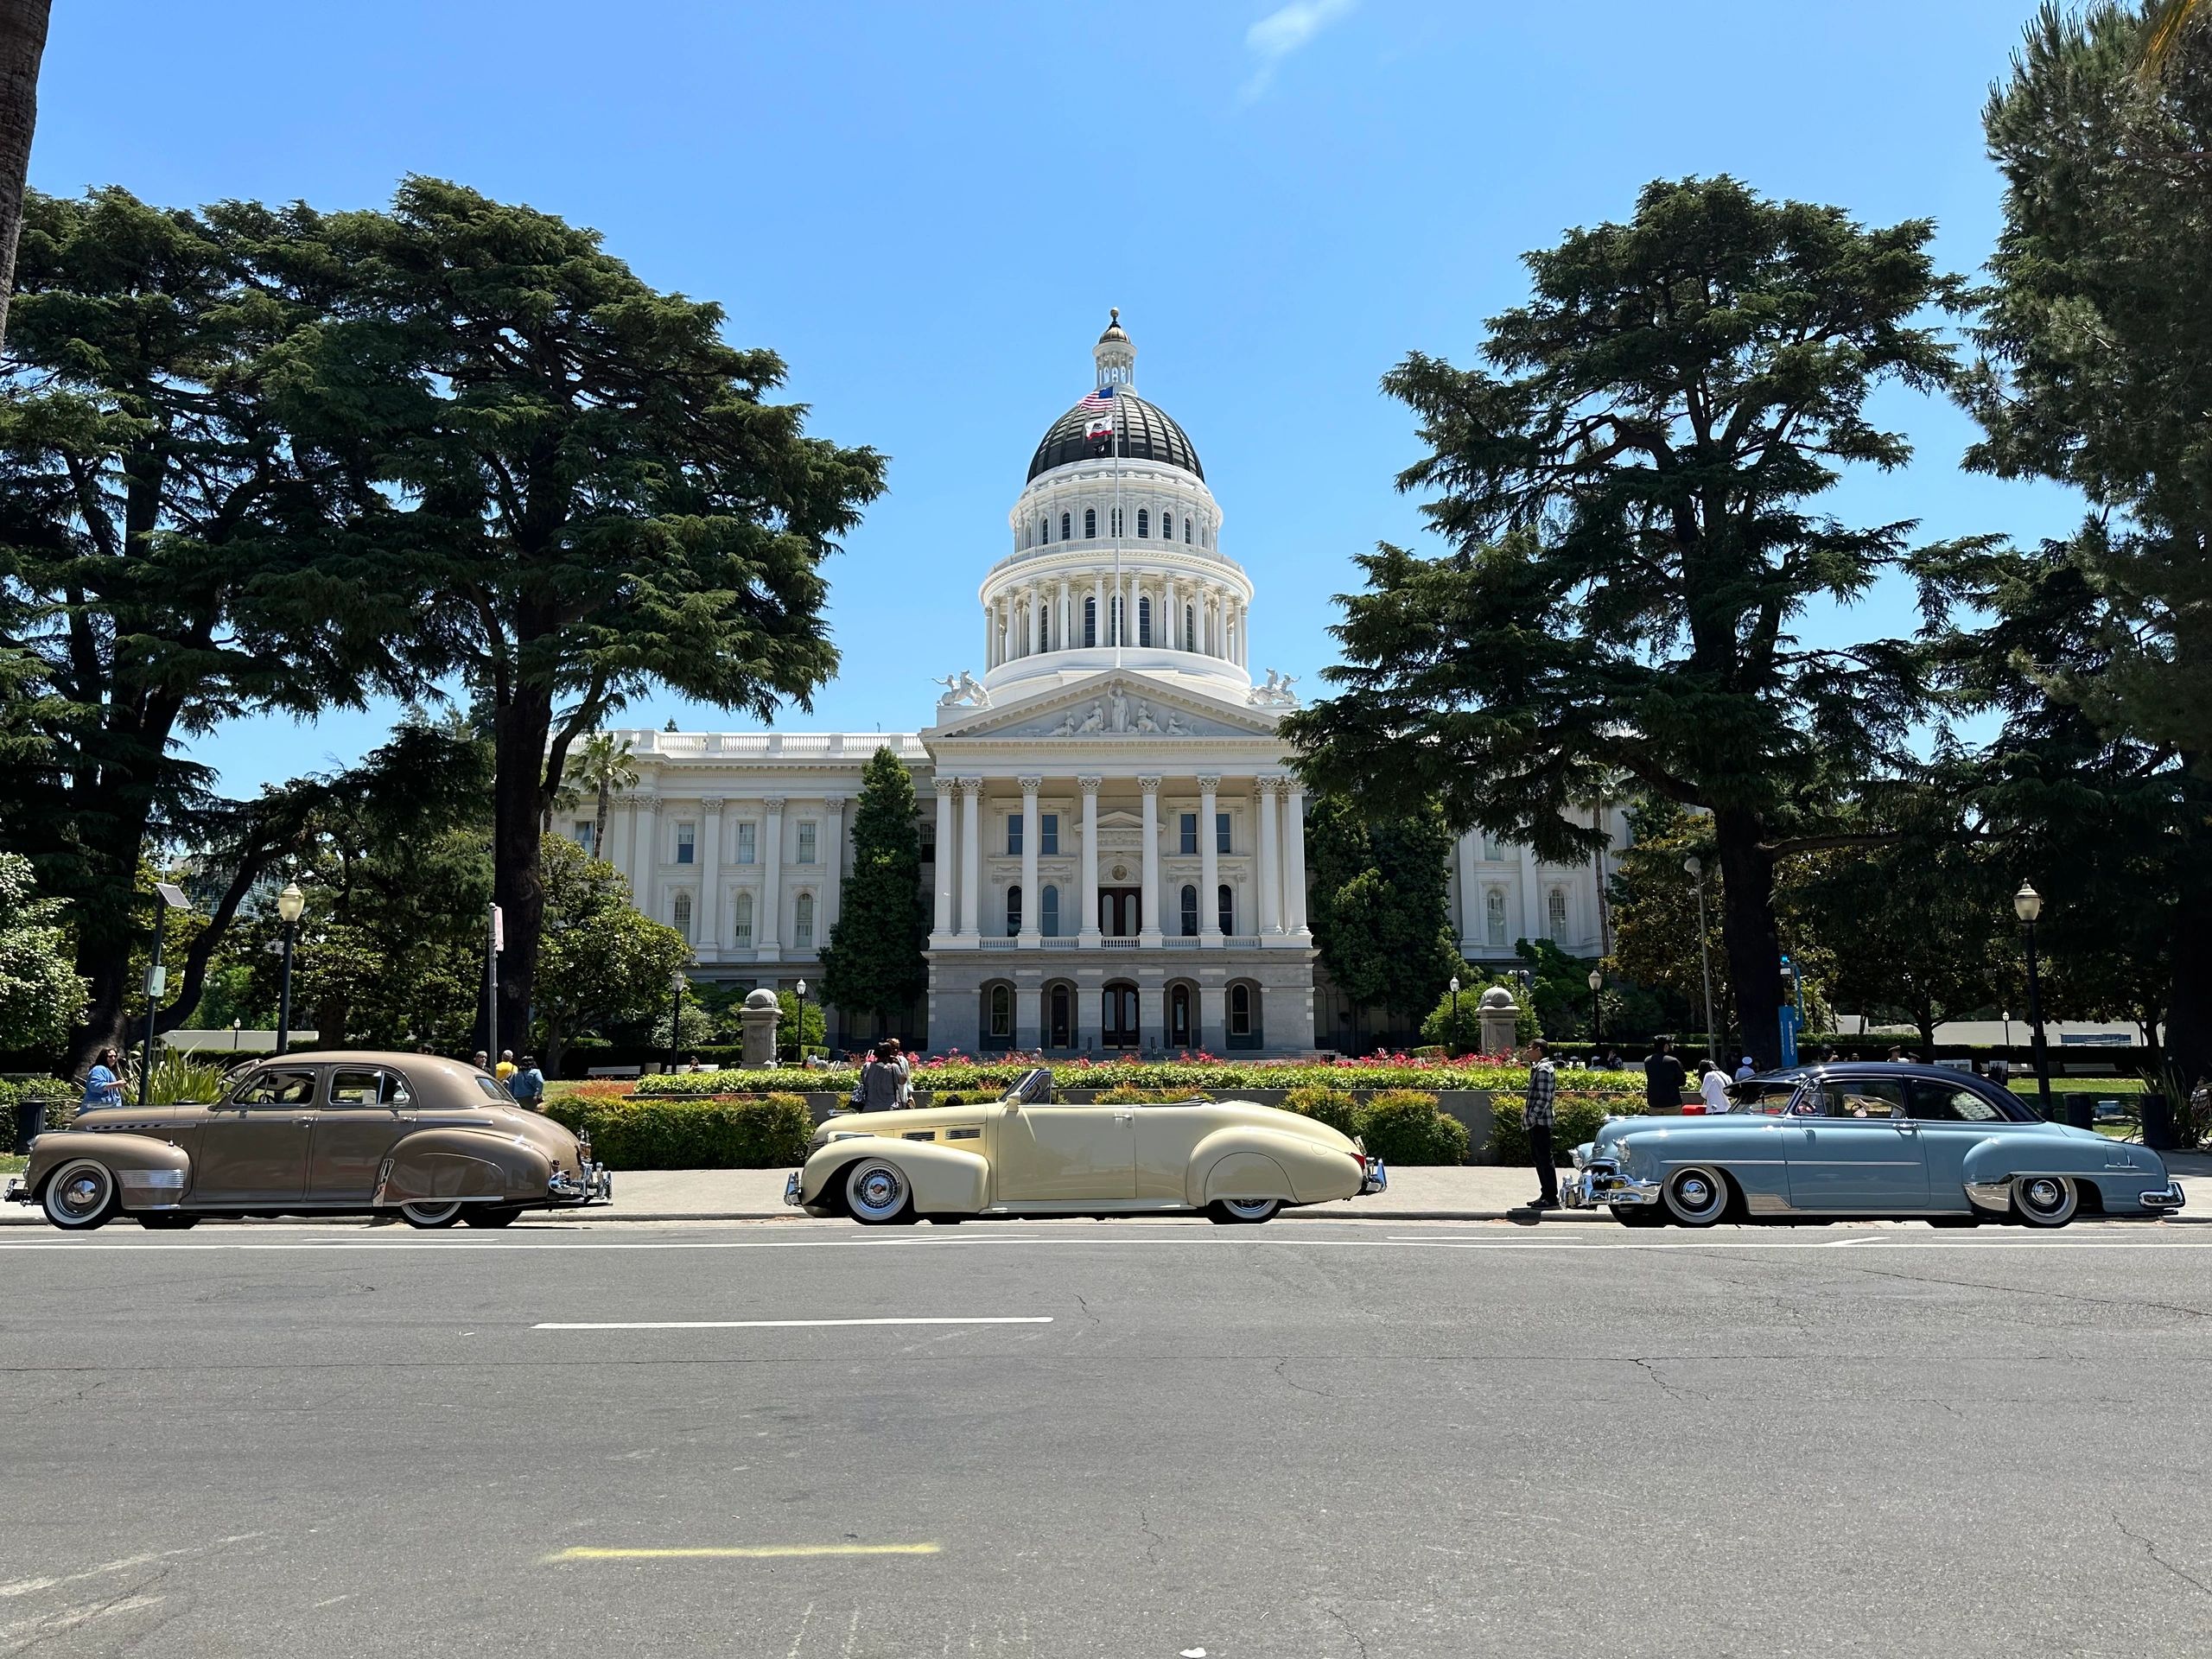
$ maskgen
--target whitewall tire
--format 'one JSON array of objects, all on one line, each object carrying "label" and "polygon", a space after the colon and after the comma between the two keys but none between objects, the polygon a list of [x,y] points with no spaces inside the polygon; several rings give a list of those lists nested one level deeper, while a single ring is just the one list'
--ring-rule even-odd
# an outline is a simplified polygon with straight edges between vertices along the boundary
[{"label": "whitewall tire", "polygon": [[1217,1224],[1260,1224],[1272,1218],[1281,1208],[1281,1201],[1271,1198],[1255,1199],[1236,1199],[1225,1198],[1213,1201],[1207,1205],[1208,1217]]},{"label": "whitewall tire", "polygon": [[102,1225],[119,1210],[117,1185],[111,1171],[93,1159],[77,1159],[63,1165],[46,1181],[41,1205],[48,1220],[57,1227],[67,1230],[88,1231]]},{"label": "whitewall tire", "polygon": [[2059,1176],[2025,1176],[2017,1178],[2013,1185],[2012,1206],[2014,1216],[2025,1225],[2041,1228],[2064,1227],[2075,1217],[2080,1198],[2074,1180]]},{"label": "whitewall tire", "polygon": [[1662,1192],[1664,1205],[1672,1221],[1687,1227],[1708,1228],[1723,1219],[1733,1198],[1727,1179],[1719,1171],[1701,1166],[1690,1166],[1675,1171],[1667,1179]]},{"label": "whitewall tire", "polygon": [[439,1230],[453,1227],[461,1218],[464,1205],[461,1200],[451,1200],[442,1202],[402,1204],[399,1207],[402,1216],[410,1226],[423,1230]]},{"label": "whitewall tire", "polygon": [[904,1173],[894,1165],[882,1159],[867,1159],[854,1166],[845,1177],[844,1189],[848,1207],[854,1218],[863,1224],[876,1225],[893,1224],[913,1217],[912,1188]]}]

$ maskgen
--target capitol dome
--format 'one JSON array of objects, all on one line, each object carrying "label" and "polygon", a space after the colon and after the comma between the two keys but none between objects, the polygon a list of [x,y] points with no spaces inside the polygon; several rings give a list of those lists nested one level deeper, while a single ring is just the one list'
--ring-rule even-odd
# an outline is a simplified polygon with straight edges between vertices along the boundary
[{"label": "capitol dome", "polygon": [[[1119,456],[1125,461],[1148,461],[1175,467],[1204,480],[1203,467],[1189,438],[1177,422],[1158,408],[1122,387],[1114,399],[1119,431]],[[1052,468],[1076,462],[1111,457],[1116,450],[1109,440],[1086,437],[1091,413],[1079,404],[1068,409],[1048,429],[1034,452],[1027,477],[1032,480]]]}]

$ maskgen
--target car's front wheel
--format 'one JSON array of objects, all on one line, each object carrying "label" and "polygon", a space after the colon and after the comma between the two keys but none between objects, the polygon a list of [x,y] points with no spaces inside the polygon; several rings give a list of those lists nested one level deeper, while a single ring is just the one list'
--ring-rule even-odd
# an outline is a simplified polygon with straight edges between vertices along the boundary
[{"label": "car's front wheel", "polygon": [[442,1202],[403,1204],[399,1206],[401,1214],[410,1225],[421,1230],[440,1230],[452,1227],[460,1220],[465,1206],[461,1200]]},{"label": "car's front wheel", "polygon": [[1658,1205],[1646,1204],[1643,1205],[1614,1204],[1608,1206],[1614,1218],[1625,1226],[1640,1228],[1662,1226],[1668,1217]]},{"label": "car's front wheel", "polygon": [[2012,1206],[2016,1217],[2027,1225],[2042,1228],[2061,1228],[2075,1218],[2080,1198],[2073,1180],[2057,1176],[2019,1177],[2013,1185]]},{"label": "car's front wheel", "polygon": [[849,1209],[855,1221],[872,1225],[893,1224],[913,1219],[912,1189],[906,1177],[894,1165],[880,1159],[868,1159],[855,1165],[845,1178],[845,1194]]},{"label": "car's front wheel", "polygon": [[1717,1171],[1698,1166],[1675,1171],[1668,1179],[1662,1191],[1664,1205],[1671,1218],[1680,1224],[1694,1228],[1711,1227],[1721,1220],[1728,1209],[1732,1195],[1726,1179]]},{"label": "car's front wheel", "polygon": [[1213,1201],[1207,1205],[1207,1215],[1217,1224],[1261,1224],[1271,1219],[1281,1208],[1281,1201],[1271,1198],[1255,1199],[1237,1199],[1225,1198]]},{"label": "car's front wheel", "polygon": [[518,1208],[500,1205],[476,1205],[469,1207],[462,1218],[466,1224],[473,1228],[487,1229],[499,1229],[509,1226],[518,1219],[522,1212]]},{"label": "car's front wheel", "polygon": [[47,1182],[43,1195],[43,1209],[49,1221],[60,1229],[86,1232],[103,1225],[119,1208],[115,1179],[107,1167],[93,1160],[81,1158],[61,1166]]}]

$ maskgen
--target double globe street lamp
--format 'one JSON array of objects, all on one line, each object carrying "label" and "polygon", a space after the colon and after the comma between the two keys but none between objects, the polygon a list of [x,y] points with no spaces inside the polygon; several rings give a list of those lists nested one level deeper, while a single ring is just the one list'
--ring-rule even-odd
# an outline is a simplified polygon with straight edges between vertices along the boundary
[{"label": "double globe street lamp", "polygon": [[[2039,1113],[2047,1122],[2051,1118],[2052,1107],[2047,1047],[2039,995],[2039,967],[2035,931],[2043,906],[2043,897],[2024,880],[2013,899],[2014,909],[2023,928],[2032,1056],[2037,1077]],[[2089,1127],[2087,1122],[2078,1127]]]},{"label": "double globe street lamp", "polygon": [[281,946],[280,995],[274,1046],[276,1054],[281,1057],[288,1052],[290,1018],[292,969],[298,922],[303,913],[305,896],[296,881],[290,881],[276,898],[276,909],[282,925]]}]

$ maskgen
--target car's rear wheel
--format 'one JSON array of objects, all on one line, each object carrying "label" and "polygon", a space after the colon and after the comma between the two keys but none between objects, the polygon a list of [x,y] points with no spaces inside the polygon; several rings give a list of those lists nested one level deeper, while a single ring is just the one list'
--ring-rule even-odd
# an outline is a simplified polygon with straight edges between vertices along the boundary
[{"label": "car's rear wheel", "polygon": [[2079,1204],[2079,1194],[2073,1180],[2057,1176],[2026,1176],[2015,1180],[2012,1195],[2012,1207],[2015,1217],[2027,1225],[2042,1228],[2063,1227],[2074,1218]]},{"label": "car's rear wheel", "polygon": [[194,1214],[169,1211],[156,1211],[140,1214],[137,1217],[142,1228],[149,1230],[184,1230],[195,1225],[200,1217]]},{"label": "car's rear wheel", "polygon": [[1662,1190],[1663,1202],[1669,1217],[1679,1224],[1694,1228],[1710,1227],[1724,1218],[1732,1197],[1726,1177],[1714,1170],[1700,1166],[1689,1166],[1675,1171],[1669,1177]]},{"label": "car's rear wheel", "polygon": [[466,1224],[473,1228],[498,1229],[507,1227],[518,1219],[522,1211],[515,1207],[478,1205],[469,1206],[462,1218]]},{"label": "car's rear wheel", "polygon": [[1254,1199],[1224,1198],[1213,1201],[1207,1205],[1207,1215],[1217,1224],[1261,1224],[1271,1219],[1281,1208],[1281,1201],[1271,1198]]},{"label": "car's rear wheel", "polygon": [[1656,1205],[1612,1204],[1608,1206],[1612,1216],[1624,1225],[1630,1227],[1656,1227],[1663,1224],[1667,1217],[1664,1211]]},{"label": "car's rear wheel", "polygon": [[399,1207],[402,1217],[413,1227],[423,1230],[440,1230],[452,1227],[460,1220],[466,1205],[462,1201],[452,1200],[444,1202],[402,1204]]},{"label": "car's rear wheel", "polygon": [[848,1207],[854,1218],[863,1224],[880,1225],[899,1224],[913,1218],[912,1188],[902,1171],[885,1160],[868,1159],[855,1165],[845,1178],[845,1193]]},{"label": "car's rear wheel", "polygon": [[48,1181],[43,1191],[43,1209],[50,1223],[67,1230],[89,1231],[105,1224],[119,1208],[116,1181],[106,1166],[92,1159],[79,1159],[63,1165]]}]

